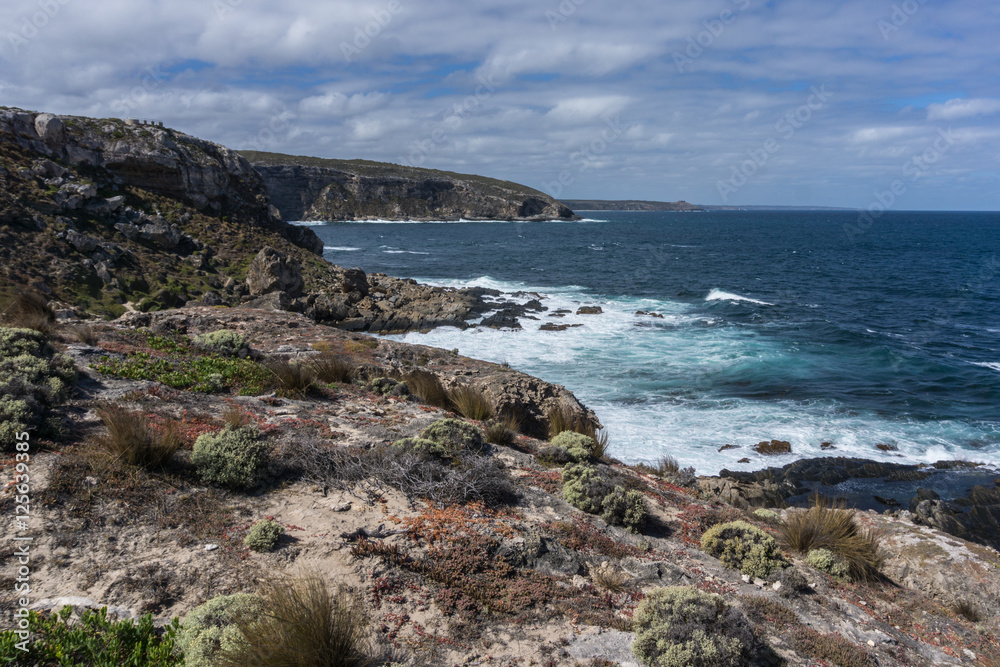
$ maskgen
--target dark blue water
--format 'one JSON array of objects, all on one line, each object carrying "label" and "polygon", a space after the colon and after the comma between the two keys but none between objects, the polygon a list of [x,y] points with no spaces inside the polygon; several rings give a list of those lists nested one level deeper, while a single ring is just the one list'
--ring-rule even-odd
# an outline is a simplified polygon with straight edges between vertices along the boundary
[{"label": "dark blue water", "polygon": [[[761,460],[747,447],[763,439],[791,440],[794,454],[768,464],[823,453],[912,461],[964,458],[1000,465],[1000,213],[888,213],[853,240],[845,231],[858,214],[838,212],[598,213],[578,223],[330,223],[314,228],[328,246],[326,257],[335,263],[450,285],[484,285],[510,292],[529,290],[543,293],[550,308],[600,304],[605,314],[524,321],[524,331],[442,330],[405,339],[460,349],[463,354],[510,363],[516,368],[565,385],[598,412],[624,460],[653,459],[666,452],[709,473],[721,467],[759,467]],[[582,325],[560,333],[537,330],[546,321]],[[722,444],[740,444],[741,449],[718,453]],[[657,312],[663,318],[635,314],[637,310]],[[897,448],[890,453],[875,449],[879,444]]]}]

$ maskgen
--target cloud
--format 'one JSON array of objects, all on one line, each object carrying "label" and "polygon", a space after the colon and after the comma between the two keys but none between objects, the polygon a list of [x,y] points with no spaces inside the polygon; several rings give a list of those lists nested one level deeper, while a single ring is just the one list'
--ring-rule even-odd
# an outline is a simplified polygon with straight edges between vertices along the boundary
[{"label": "cloud", "polygon": [[1000,112],[1000,99],[952,99],[943,104],[933,104],[928,107],[927,116],[929,120],[953,120],[993,114]]}]

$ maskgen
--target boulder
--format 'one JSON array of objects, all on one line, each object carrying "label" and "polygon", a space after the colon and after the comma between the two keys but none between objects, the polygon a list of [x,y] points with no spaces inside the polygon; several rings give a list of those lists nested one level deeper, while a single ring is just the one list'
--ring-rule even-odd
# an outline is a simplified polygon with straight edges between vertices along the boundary
[{"label": "boulder", "polygon": [[97,240],[82,234],[73,230],[68,230],[65,237],[68,243],[74,247],[78,251],[82,253],[90,253],[96,250],[99,244]]},{"label": "boulder", "polygon": [[359,268],[349,268],[344,271],[342,282],[342,291],[345,293],[357,292],[364,296],[369,295],[369,287],[367,277],[364,271]]},{"label": "boulder", "polygon": [[168,249],[176,247],[181,241],[182,235],[178,228],[174,225],[169,225],[163,218],[156,218],[151,222],[147,223],[140,228],[140,237],[145,240]]},{"label": "boulder", "polygon": [[63,122],[57,117],[51,114],[43,114],[36,116],[34,124],[35,130],[40,139],[48,143],[54,143],[62,140],[64,136],[64,132],[65,128]]},{"label": "boulder", "polygon": [[576,312],[577,315],[584,315],[599,314],[603,313],[603,309],[599,306],[583,306],[578,308]]},{"label": "boulder", "polygon": [[250,295],[259,296],[274,292],[285,292],[289,298],[295,298],[301,295],[303,287],[303,282],[300,268],[297,262],[287,260],[284,254],[269,246],[264,246],[249,265],[246,282]]},{"label": "boulder", "polygon": [[278,291],[268,293],[251,300],[243,304],[242,308],[251,308],[265,310],[287,311],[291,309],[293,299],[285,291]]}]

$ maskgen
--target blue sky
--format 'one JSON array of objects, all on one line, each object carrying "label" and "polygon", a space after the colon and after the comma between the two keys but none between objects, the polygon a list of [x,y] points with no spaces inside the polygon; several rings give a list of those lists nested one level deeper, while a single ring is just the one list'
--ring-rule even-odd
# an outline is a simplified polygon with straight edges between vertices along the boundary
[{"label": "blue sky", "polygon": [[148,118],[231,147],[341,158],[364,158],[487,175],[521,182],[565,198],[686,200],[706,204],[762,204],[867,207],[892,195],[891,208],[999,210],[1000,199],[1000,4],[969,0],[691,0],[612,2],[601,0],[517,0],[466,2],[451,0],[384,0],[341,2],[234,0],[7,0],[0,11],[0,104],[67,114]]}]

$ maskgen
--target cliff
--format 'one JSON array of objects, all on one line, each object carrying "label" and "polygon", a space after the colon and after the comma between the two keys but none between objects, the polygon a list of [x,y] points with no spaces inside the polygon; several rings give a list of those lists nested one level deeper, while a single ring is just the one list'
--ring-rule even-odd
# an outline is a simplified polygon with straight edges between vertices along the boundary
[{"label": "cliff", "polygon": [[680,211],[688,212],[697,211],[704,211],[705,209],[699,206],[690,204],[686,201],[668,202],[637,200],[562,200],[563,204],[575,210],[590,211]]},{"label": "cliff", "polygon": [[578,219],[571,210],[542,192],[514,183],[484,177],[360,160],[334,160],[245,151],[244,155],[262,175],[275,206],[285,220],[424,219],[449,220],[525,220]]}]

